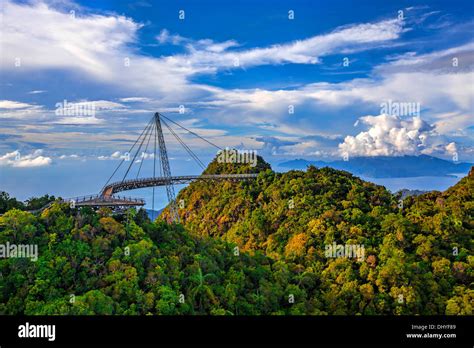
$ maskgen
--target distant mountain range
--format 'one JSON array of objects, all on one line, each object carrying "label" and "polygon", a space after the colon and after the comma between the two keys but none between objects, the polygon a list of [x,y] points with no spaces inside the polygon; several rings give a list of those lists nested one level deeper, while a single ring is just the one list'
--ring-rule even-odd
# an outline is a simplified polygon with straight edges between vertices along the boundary
[{"label": "distant mountain range", "polygon": [[410,196],[418,196],[428,192],[429,191],[418,190],[414,190],[402,189],[395,193],[402,195],[399,197],[402,199],[404,199]]},{"label": "distant mountain range", "polygon": [[306,169],[307,166],[312,165],[319,167],[329,167],[350,172],[356,175],[362,175],[367,177],[378,178],[408,177],[431,176],[448,176],[453,174],[468,173],[473,164],[461,162],[457,163],[426,155],[410,156],[389,157],[385,156],[373,157],[355,157],[351,158],[347,161],[339,160],[331,162],[317,161],[310,161],[303,159],[296,159],[280,163],[279,166],[291,169]]}]

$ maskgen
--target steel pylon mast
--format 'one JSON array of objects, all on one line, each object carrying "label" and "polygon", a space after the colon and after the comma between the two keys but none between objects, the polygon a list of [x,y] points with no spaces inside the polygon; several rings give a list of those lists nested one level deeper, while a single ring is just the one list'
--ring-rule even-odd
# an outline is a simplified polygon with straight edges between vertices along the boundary
[{"label": "steel pylon mast", "polygon": [[157,111],[154,116],[156,127],[159,146],[159,150],[161,162],[161,164],[163,171],[163,178],[165,179],[165,183],[169,204],[169,209],[172,221],[179,222],[179,218],[177,206],[176,202],[176,198],[173,184],[171,180],[171,173],[168,156],[161,125],[160,115]]},{"label": "steel pylon mast", "polygon": [[[153,158],[153,181],[158,184],[153,186],[153,194],[152,209],[154,212],[155,192],[155,186],[166,186],[171,221],[179,222],[178,207],[176,203],[176,197],[173,182],[176,178],[172,178],[166,146],[162,129],[163,124],[176,139],[201,168],[205,169],[205,165],[170,126],[167,122],[172,123],[188,133],[197,137],[218,149],[222,150],[219,146],[204,138],[158,112],[156,112],[130,148],[125,154],[120,162],[101,190],[101,197],[111,198],[118,186],[128,183],[127,189],[132,189],[139,188],[141,182],[142,184],[144,179],[139,179],[140,172],[150,144],[153,142],[154,155]],[[121,181],[110,184],[109,183],[121,167],[126,162],[130,162],[126,169]],[[134,163],[140,163],[134,180],[126,180],[127,176],[131,173],[132,167]],[[160,177],[156,176],[157,149],[159,153],[159,161]]]}]

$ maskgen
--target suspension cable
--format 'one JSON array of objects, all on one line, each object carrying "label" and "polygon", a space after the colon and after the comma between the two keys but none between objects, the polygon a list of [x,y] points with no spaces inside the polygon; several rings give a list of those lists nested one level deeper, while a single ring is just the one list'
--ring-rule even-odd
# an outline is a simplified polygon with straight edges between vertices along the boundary
[{"label": "suspension cable", "polygon": [[172,120],[160,113],[159,114],[159,115],[169,121],[190,133],[198,137],[206,142],[211,145],[215,147],[220,150],[224,150],[223,149],[219,147],[219,146],[204,138],[198,134],[188,129]]},{"label": "suspension cable", "polygon": [[168,129],[171,133],[178,141],[184,148],[188,153],[197,163],[202,169],[205,169],[205,165],[202,162],[197,156],[184,142],[174,131],[166,122],[167,121],[162,120],[162,122]]},{"label": "suspension cable", "polygon": [[153,134],[155,125],[154,122],[150,128],[150,133],[145,136],[145,140],[148,135],[148,141],[145,148],[144,156],[142,156],[140,164],[136,177],[137,180],[140,173],[143,163],[145,159],[146,153],[148,149],[149,144],[151,139],[151,135]]},{"label": "suspension cable", "polygon": [[[146,141],[145,152],[145,156],[153,136],[154,149],[153,168],[153,177],[156,178],[157,152],[157,137],[158,137],[156,125],[154,121],[155,117],[151,119],[128,151],[128,156],[139,142],[139,145],[130,164],[127,169],[122,179],[123,183],[142,148]],[[201,136],[160,113],[159,114],[162,122],[170,132],[202,169],[205,169],[205,165],[191,149],[168,124],[165,119],[189,133],[199,138],[217,149],[222,150],[222,148]],[[128,157],[124,157],[118,165],[103,187],[102,190],[106,187]],[[153,218],[154,216],[155,194],[155,188],[153,185],[152,202]],[[139,175],[140,174],[144,159],[142,155],[142,157],[136,177],[137,180]],[[163,176],[161,159],[158,157],[158,164],[161,178]]]},{"label": "suspension cable", "polygon": [[[125,174],[122,179],[122,183],[124,181],[130,170],[136,158],[142,147],[145,140],[145,138],[143,138],[141,142],[139,147],[135,153],[135,154],[132,161],[131,162]],[[146,129],[149,129],[152,125],[151,121],[147,126]]]},{"label": "suspension cable", "polygon": [[[123,158],[112,174],[107,181],[103,187],[102,190],[106,187],[112,178],[116,173],[121,166],[125,160],[127,158]],[[129,150],[128,153],[130,153],[138,142],[144,133],[148,126],[144,128],[140,135],[136,140],[132,146]],[[152,122],[151,120],[149,123]]]}]

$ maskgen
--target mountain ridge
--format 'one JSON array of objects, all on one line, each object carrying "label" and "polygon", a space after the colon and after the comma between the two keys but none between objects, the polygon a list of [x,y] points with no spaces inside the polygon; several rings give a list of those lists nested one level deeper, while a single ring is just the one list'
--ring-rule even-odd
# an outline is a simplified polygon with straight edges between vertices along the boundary
[{"label": "mountain ridge", "polygon": [[313,165],[317,167],[331,167],[336,169],[345,170],[357,175],[362,175],[367,177],[378,178],[412,177],[429,176],[451,176],[458,173],[467,173],[473,164],[465,162],[453,162],[444,160],[436,157],[425,155],[418,156],[407,156],[391,157],[387,156],[369,157],[353,157],[348,159],[348,161],[338,160],[329,162],[321,161],[313,161],[300,158],[279,163],[279,166],[292,169],[304,169],[309,165]]},{"label": "mountain ridge", "polygon": [[[3,279],[0,294],[0,314],[19,315],[175,315],[179,314],[248,315],[472,315],[474,292],[471,287],[474,264],[472,233],[474,229],[474,170],[445,192],[430,192],[402,200],[382,187],[363,180],[347,172],[334,169],[309,167],[306,171],[273,172],[262,158],[258,158],[260,171],[256,180],[241,182],[193,182],[179,193],[178,199],[183,199],[184,209],[179,210],[181,222],[169,224],[161,219],[151,222],[145,210],[129,209],[116,215],[109,209],[73,208],[67,203],[55,202],[40,213],[33,214],[13,206],[7,194],[0,197],[8,205],[6,213],[0,217],[0,244],[13,240],[17,243],[38,245],[37,262],[30,262],[21,258],[0,258],[0,269]],[[241,165],[235,167],[213,162],[208,168],[209,172],[246,172],[256,169]],[[357,255],[344,253],[348,250],[357,250]],[[75,301],[71,303],[69,294],[75,294]],[[167,219],[166,208],[161,217]]]}]

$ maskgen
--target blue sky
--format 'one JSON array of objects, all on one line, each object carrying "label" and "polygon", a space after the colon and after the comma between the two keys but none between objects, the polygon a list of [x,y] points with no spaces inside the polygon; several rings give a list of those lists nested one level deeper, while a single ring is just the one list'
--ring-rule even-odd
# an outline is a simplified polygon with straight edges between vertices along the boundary
[{"label": "blue sky", "polygon": [[[256,150],[271,162],[298,157],[329,160],[349,156],[394,156],[427,154],[447,159],[474,161],[473,113],[474,77],[474,5],[468,1],[271,1],[186,1],[6,1],[2,2],[0,106],[0,179],[7,190],[23,199],[30,193],[83,194],[97,191],[155,111],[160,111],[223,147],[236,146]],[[198,173],[177,143],[166,135],[174,173]],[[94,114],[59,115],[57,109],[64,100],[78,106],[94,105]],[[204,143],[182,133],[183,137],[205,161],[215,156],[215,150]],[[384,110],[389,103],[401,108]],[[77,184],[66,184],[65,176]],[[185,113],[178,113],[180,105],[184,106]]]}]

